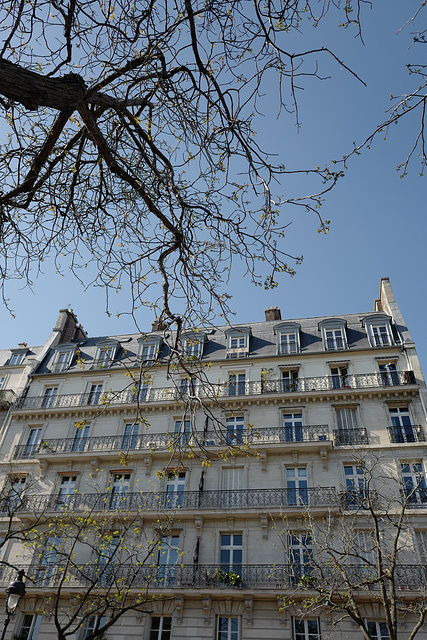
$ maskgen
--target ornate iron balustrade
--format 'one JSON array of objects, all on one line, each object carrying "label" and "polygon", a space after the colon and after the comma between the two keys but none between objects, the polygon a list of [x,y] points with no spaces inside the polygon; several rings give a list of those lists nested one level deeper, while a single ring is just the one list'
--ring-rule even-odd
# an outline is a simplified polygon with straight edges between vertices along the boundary
[{"label": "ornate iron balustrade", "polygon": [[338,446],[351,445],[368,444],[368,440],[367,433],[365,428],[359,428],[357,429],[338,429],[333,431],[334,435],[335,445]]},{"label": "ornate iron balustrade", "polygon": [[296,380],[265,380],[241,382],[228,382],[220,384],[193,384],[190,390],[181,391],[178,387],[141,389],[138,393],[131,389],[118,392],[71,394],[64,394],[53,397],[40,396],[18,398],[13,405],[13,410],[32,409],[61,409],[82,406],[100,405],[105,406],[141,402],[184,401],[191,396],[213,400],[223,397],[229,397],[278,393],[289,393],[329,391],[343,389],[360,389],[415,384],[415,378],[412,371],[393,371],[387,372],[364,374],[348,374],[344,379],[340,376],[329,376],[305,378],[300,378]]},{"label": "ornate iron balustrade", "polygon": [[[220,589],[242,589],[247,588],[280,590],[287,589],[310,589],[319,585],[326,587],[333,585],[334,589],[349,589],[338,571],[332,566],[316,566],[292,564],[259,565],[241,565],[230,570],[226,567],[216,564],[190,565],[139,565],[135,563],[130,565],[112,562],[105,565],[95,563],[79,564],[68,568],[66,579],[62,586],[63,590],[69,588],[94,586],[102,590],[114,586],[117,591],[121,585],[126,589],[131,585],[133,590],[143,590],[149,588],[170,589],[199,588]],[[35,587],[53,589],[57,589],[64,576],[65,568],[59,562],[50,564],[36,564],[21,567],[32,581]],[[394,574],[397,589],[424,593],[426,589],[427,567],[418,565],[398,565]],[[347,565],[345,571],[346,576],[353,589],[370,591],[380,589],[379,577],[375,568],[367,565]],[[0,566],[0,586],[5,587],[16,577],[16,570],[11,567]]]},{"label": "ornate iron balustrade", "polygon": [[15,397],[15,393],[14,391],[9,389],[4,389],[6,390],[0,390],[0,404],[7,404],[8,406],[13,404]]},{"label": "ornate iron balustrade", "polygon": [[0,514],[29,513],[41,514],[52,511],[69,513],[118,511],[122,512],[135,511],[143,511],[196,510],[223,509],[299,507],[303,508],[330,507],[339,507],[343,499],[337,493],[335,487],[317,487],[304,489],[257,489],[169,492],[152,493],[148,492],[130,492],[122,494],[104,493],[60,495],[25,495],[19,504],[13,504],[6,498],[0,502]]},{"label": "ornate iron balustrade", "polygon": [[426,438],[421,425],[407,425],[403,426],[391,426],[387,427],[391,443],[402,443],[425,442]]},{"label": "ornate iron balustrade", "polygon": [[126,436],[118,435],[91,437],[44,439],[37,444],[26,444],[16,445],[13,454],[13,459],[21,459],[43,457],[51,455],[89,452],[106,453],[114,452],[171,450],[177,448],[189,448],[235,446],[271,444],[281,444],[303,442],[331,441],[328,425],[314,425],[303,427],[284,427],[248,428],[237,431],[232,430],[198,431],[187,433],[146,433]]}]

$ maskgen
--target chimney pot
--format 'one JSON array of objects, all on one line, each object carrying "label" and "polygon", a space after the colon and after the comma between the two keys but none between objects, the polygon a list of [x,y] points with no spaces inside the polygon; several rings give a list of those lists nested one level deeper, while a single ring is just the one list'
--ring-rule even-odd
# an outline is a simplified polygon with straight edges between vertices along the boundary
[{"label": "chimney pot", "polygon": [[162,320],[158,319],[155,319],[152,324],[152,331],[161,331],[167,328],[165,324]]},{"label": "chimney pot", "polygon": [[274,321],[281,320],[281,312],[279,307],[270,307],[266,309],[265,310],[265,317],[266,321]]}]

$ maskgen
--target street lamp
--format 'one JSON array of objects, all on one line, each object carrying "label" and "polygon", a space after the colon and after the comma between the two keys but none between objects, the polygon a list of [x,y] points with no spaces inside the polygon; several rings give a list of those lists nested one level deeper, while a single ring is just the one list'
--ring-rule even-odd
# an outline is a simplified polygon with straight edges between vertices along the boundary
[{"label": "street lamp", "polygon": [[26,594],[25,585],[23,581],[23,577],[25,573],[24,570],[20,570],[16,579],[12,582],[9,585],[5,590],[7,594],[6,605],[6,617],[4,621],[3,633],[0,640],[4,640],[7,627],[14,612],[19,602],[20,598]]}]

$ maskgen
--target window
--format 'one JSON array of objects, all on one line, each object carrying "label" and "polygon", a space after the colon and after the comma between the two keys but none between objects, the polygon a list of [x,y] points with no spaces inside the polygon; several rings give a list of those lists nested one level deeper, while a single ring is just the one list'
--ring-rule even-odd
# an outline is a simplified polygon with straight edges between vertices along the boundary
[{"label": "window", "polygon": [[299,620],[294,617],[294,640],[320,640],[320,630],[319,621],[317,618],[313,619],[309,619]]},{"label": "window", "polygon": [[221,570],[227,572],[232,571],[238,574],[241,574],[242,568],[242,556],[243,552],[242,539],[242,534],[221,534],[220,561]]},{"label": "window", "polygon": [[399,375],[396,369],[396,363],[389,363],[379,364],[380,378],[380,384],[387,386],[392,386],[399,385]]},{"label": "window", "polygon": [[279,354],[284,355],[297,353],[298,351],[297,337],[295,333],[280,333]]},{"label": "window", "polygon": [[427,504],[427,487],[425,473],[421,462],[409,462],[407,463],[401,463],[401,472],[404,494],[406,498],[408,505]]},{"label": "window", "polygon": [[319,322],[319,329],[322,334],[322,338],[325,351],[329,351],[344,350],[348,348],[346,336],[346,324],[345,320],[338,319],[326,319]]},{"label": "window", "polygon": [[367,488],[365,471],[364,467],[356,465],[344,465],[344,475],[346,492],[345,495],[345,506],[348,508],[356,508],[363,507],[363,505],[366,501],[367,493]]},{"label": "window", "polygon": [[180,421],[182,420],[176,420],[175,423],[174,433],[175,437],[175,442],[183,446],[187,446],[189,442],[191,433],[191,424],[190,420]]},{"label": "window", "polygon": [[356,407],[343,407],[341,408],[336,408],[336,416],[338,429],[335,433],[335,441],[336,445],[341,445],[362,444],[367,440],[365,431],[360,429],[358,424],[357,409]]},{"label": "window", "polygon": [[111,509],[121,509],[125,508],[126,504],[126,495],[129,491],[131,474],[129,473],[115,473],[112,475],[111,488],[110,505],[109,505]]},{"label": "window", "polygon": [[50,408],[54,406],[55,404],[55,399],[57,395],[58,389],[58,387],[47,387],[45,390],[42,402],[42,407],[45,408]]},{"label": "window", "polygon": [[186,476],[186,471],[174,471],[168,473],[166,489],[166,507],[171,508],[183,507]]},{"label": "window", "polygon": [[[82,628],[81,633],[78,640],[84,640],[97,629],[101,628],[105,624],[106,618],[104,617],[99,618],[95,615],[91,615],[86,619]],[[98,628],[97,625],[98,620],[99,621]]]},{"label": "window", "polygon": [[274,332],[276,336],[277,351],[278,355],[288,355],[295,354],[300,352],[300,332],[301,328],[298,323],[289,322],[285,322],[274,326]]},{"label": "window", "polygon": [[374,577],[376,569],[376,564],[378,553],[378,548],[375,542],[375,539],[372,531],[366,530],[368,531],[356,531],[354,537],[354,552],[356,556],[355,560],[359,566],[364,568],[364,572],[363,577]]},{"label": "window", "polygon": [[239,617],[227,617],[219,616],[218,619],[217,637],[216,635],[217,640],[239,640]]},{"label": "window", "polygon": [[391,346],[395,344],[391,326],[391,317],[383,313],[377,313],[364,317],[361,324],[366,327],[367,334],[369,342],[372,347],[378,347]]},{"label": "window", "polygon": [[175,571],[176,573],[175,565],[178,559],[179,547],[179,535],[170,535],[168,536],[162,536],[161,546],[159,552],[157,581],[160,586],[168,587],[174,585],[175,581]]},{"label": "window", "polygon": [[188,334],[188,333],[183,336],[184,344],[184,354],[187,359],[192,360],[197,360],[201,358],[203,354],[203,350],[206,339],[206,334],[199,332],[201,333]]},{"label": "window", "polygon": [[288,505],[299,505],[303,506],[308,504],[308,494],[307,471],[306,467],[286,467],[286,478],[287,500]]},{"label": "window", "polygon": [[245,373],[229,373],[228,390],[228,395],[232,396],[241,395],[245,395],[246,389],[246,378]]},{"label": "window", "polygon": [[138,339],[139,347],[139,351],[138,356],[141,361],[146,365],[150,365],[155,363],[158,359],[162,342],[162,338],[159,336],[142,336]]},{"label": "window", "polygon": [[408,407],[390,407],[389,410],[391,425],[392,441],[398,443],[409,442],[413,442],[417,441],[417,434],[412,422]]},{"label": "window", "polygon": [[87,400],[89,405],[94,405],[99,403],[102,391],[102,387],[103,387],[102,383],[92,383],[90,386]]},{"label": "window", "polygon": [[290,370],[282,370],[282,392],[294,392],[299,390],[298,381],[298,373],[299,373],[297,369]]},{"label": "window", "polygon": [[234,446],[242,444],[243,442],[244,416],[233,416],[226,417],[226,440],[227,444]]},{"label": "window", "polygon": [[19,640],[36,640],[42,617],[41,615],[25,614],[23,618],[18,637],[19,637]]},{"label": "window", "polygon": [[146,402],[148,398],[150,383],[141,381],[136,384],[132,392],[133,394],[132,401],[137,402]]},{"label": "window", "polygon": [[76,427],[73,443],[72,450],[75,451],[85,451],[88,437],[90,430],[90,425],[84,425],[80,427]]},{"label": "window", "polygon": [[22,353],[12,353],[9,359],[8,364],[9,366],[13,366],[20,365],[22,362],[25,354],[21,352]]},{"label": "window", "polygon": [[195,382],[193,378],[186,377],[180,379],[177,388],[177,398],[182,399],[188,398],[189,395],[194,396],[195,394]]},{"label": "window", "polygon": [[350,388],[350,384],[348,375],[348,371],[346,366],[335,366],[331,368],[331,376],[332,388],[338,389],[339,388]]},{"label": "window", "polygon": [[389,634],[387,626],[385,622],[367,621],[367,629],[370,636],[372,640],[389,640]]},{"label": "window", "polygon": [[125,427],[122,443],[122,449],[125,450],[134,449],[137,447],[139,431],[139,424],[126,424]]},{"label": "window", "polygon": [[117,345],[115,344],[113,345],[99,346],[97,356],[93,364],[93,368],[106,368],[111,366],[114,360],[115,354],[117,349]]},{"label": "window", "polygon": [[227,358],[237,358],[249,356],[249,344],[251,329],[248,327],[244,327],[240,328],[235,328],[226,330],[227,344]]},{"label": "window", "polygon": [[69,368],[74,354],[74,350],[69,350],[67,351],[61,351],[57,353],[55,360],[51,368],[52,372],[60,372],[64,371]]},{"label": "window", "polygon": [[26,479],[26,475],[19,475],[17,476],[9,476],[8,480],[7,495],[7,502],[6,506],[8,513],[12,514],[18,509],[21,504],[22,500],[22,495],[25,487]]},{"label": "window", "polygon": [[40,441],[42,430],[41,428],[31,428],[29,432],[25,446],[24,457],[31,457],[37,454]]},{"label": "window", "polygon": [[171,634],[172,622],[172,618],[168,616],[151,616],[151,620],[150,633],[149,640],[170,640]]},{"label": "window", "polygon": [[416,532],[416,539],[419,555],[420,560],[423,565],[427,565],[427,530],[420,530]]},{"label": "window", "polygon": [[283,414],[283,426],[282,430],[283,440],[286,442],[296,442],[303,441],[304,437],[303,430],[302,425],[303,427],[302,412],[292,412]]},{"label": "window", "polygon": [[289,535],[289,558],[291,567],[291,573],[297,583],[307,581],[308,583],[312,572],[311,560],[313,555],[312,550],[312,540],[310,535],[297,533],[293,533]]},{"label": "window", "polygon": [[58,553],[58,549],[60,544],[60,540],[57,536],[51,535],[46,540],[40,553],[37,575],[37,581],[39,582],[39,586],[49,586],[49,583],[54,573]]},{"label": "window", "polygon": [[142,361],[146,363],[149,362],[154,362],[157,358],[157,351],[158,349],[157,344],[146,344],[148,345],[143,345],[142,349],[141,356]]},{"label": "window", "polygon": [[234,468],[224,468],[222,471],[222,488],[223,492],[221,497],[222,501],[222,508],[229,508],[245,506],[246,492],[242,491],[244,483],[244,471],[243,467],[238,467]]},{"label": "window", "polygon": [[58,493],[57,504],[57,509],[63,509],[69,507],[72,499],[71,496],[74,495],[75,491],[77,476],[75,475],[63,475],[61,478],[61,482]]}]

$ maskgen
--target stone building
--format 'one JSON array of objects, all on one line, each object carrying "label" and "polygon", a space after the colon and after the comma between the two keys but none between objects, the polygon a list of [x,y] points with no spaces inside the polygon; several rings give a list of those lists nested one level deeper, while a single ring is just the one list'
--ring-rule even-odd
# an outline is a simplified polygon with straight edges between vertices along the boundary
[{"label": "stone building", "polygon": [[[387,278],[383,278],[373,311],[327,317],[283,319],[279,308],[266,309],[264,322],[184,332],[181,362],[173,366],[173,338],[158,322],[148,334],[89,337],[74,322],[72,331],[38,349],[26,383],[14,382],[16,396],[4,422],[0,453],[4,475],[1,525],[3,534],[7,528],[46,528],[60,516],[61,526],[87,514],[109,533],[108,549],[74,550],[72,568],[64,570],[66,540],[48,540],[51,552],[21,542],[13,537],[1,548],[2,582],[5,588],[20,567],[27,574],[27,592],[9,626],[7,638],[55,639],[53,595],[60,593],[60,606],[71,611],[92,582],[99,599],[101,591],[125,588],[128,599],[144,593],[148,602],[126,612],[104,633],[107,639],[180,640],[191,638],[218,640],[361,638],[360,626],[322,598],[318,585],[335,589],[332,601],[351,575],[353,593],[366,628],[373,640],[387,640],[386,615],[381,602],[373,521],[379,518],[386,547],[393,536],[395,518],[402,514],[397,570],[393,573],[399,637],[409,637],[427,590],[426,388],[414,346]],[[137,522],[142,539],[153,546],[147,559],[137,569],[119,527]],[[101,621],[89,594],[86,613],[70,638],[82,640],[108,619],[108,610]],[[15,355],[27,348],[12,350],[0,372],[16,371]],[[427,629],[422,624],[417,638],[427,639]],[[391,521],[391,534],[384,526]],[[348,551],[354,542],[357,552]]]}]

